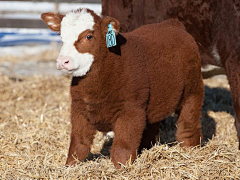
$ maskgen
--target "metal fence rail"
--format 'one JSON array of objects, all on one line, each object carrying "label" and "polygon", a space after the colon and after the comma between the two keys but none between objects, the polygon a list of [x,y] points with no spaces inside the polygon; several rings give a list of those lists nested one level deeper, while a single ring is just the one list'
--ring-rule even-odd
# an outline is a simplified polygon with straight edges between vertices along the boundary
[{"label": "metal fence rail", "polygon": [[[101,0],[18,0],[19,2],[24,1],[39,2],[50,2],[61,3],[65,2],[66,3],[101,3]],[[6,0],[9,1],[18,1],[16,0]]]}]

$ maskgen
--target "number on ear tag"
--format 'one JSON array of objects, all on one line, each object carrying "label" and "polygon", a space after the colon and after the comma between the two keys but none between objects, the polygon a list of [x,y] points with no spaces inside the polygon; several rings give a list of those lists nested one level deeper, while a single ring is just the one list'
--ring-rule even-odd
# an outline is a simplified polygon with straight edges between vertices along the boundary
[{"label": "number on ear tag", "polygon": [[112,47],[117,45],[116,41],[116,37],[115,33],[112,28],[112,25],[110,24],[108,24],[108,31],[106,35],[106,40],[107,48]]}]

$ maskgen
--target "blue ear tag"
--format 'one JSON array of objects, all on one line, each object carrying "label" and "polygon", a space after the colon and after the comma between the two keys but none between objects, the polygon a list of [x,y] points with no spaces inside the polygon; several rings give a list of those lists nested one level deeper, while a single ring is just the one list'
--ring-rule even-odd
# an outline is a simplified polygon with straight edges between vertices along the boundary
[{"label": "blue ear tag", "polygon": [[108,24],[108,31],[106,35],[106,40],[107,48],[112,47],[117,45],[116,41],[116,37],[115,33],[112,28],[112,25],[110,24]]}]

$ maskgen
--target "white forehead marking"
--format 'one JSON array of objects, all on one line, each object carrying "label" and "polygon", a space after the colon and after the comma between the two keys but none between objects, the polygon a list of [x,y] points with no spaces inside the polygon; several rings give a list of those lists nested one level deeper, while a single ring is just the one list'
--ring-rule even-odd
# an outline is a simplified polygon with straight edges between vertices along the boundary
[{"label": "white forehead marking", "polygon": [[73,76],[84,76],[89,71],[92,64],[94,60],[94,56],[92,54],[86,53],[81,53],[77,51],[74,45],[75,41],[77,40],[79,35],[84,31],[88,29],[93,30],[93,27],[95,23],[94,20],[93,16],[84,9],[80,11],[73,13],[73,12],[66,14],[61,23],[61,36],[63,43],[63,45],[59,55],[69,57],[72,61],[74,71],[72,72]]},{"label": "white forehead marking", "polygon": [[78,38],[79,34],[88,29],[93,30],[94,23],[94,19],[92,15],[86,11],[86,9],[81,10],[83,11],[72,12],[68,13],[63,19],[61,23],[61,37],[63,42],[66,43],[74,43]]}]

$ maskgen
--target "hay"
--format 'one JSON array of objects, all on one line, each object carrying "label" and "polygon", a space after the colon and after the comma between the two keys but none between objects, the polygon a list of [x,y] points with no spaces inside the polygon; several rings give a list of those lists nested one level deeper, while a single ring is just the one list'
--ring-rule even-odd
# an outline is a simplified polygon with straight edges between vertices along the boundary
[{"label": "hay", "polygon": [[[240,153],[238,150],[238,145],[232,112],[230,96],[226,79],[222,78],[219,83],[216,79],[207,80],[206,95],[208,99],[204,101],[211,104],[206,104],[203,108],[203,123],[204,143],[201,147],[187,148],[189,149],[180,148],[178,144],[174,142],[175,118],[171,116],[161,128],[160,137],[161,142],[166,142],[171,144],[164,144],[156,145],[149,150],[145,150],[139,158],[132,164],[127,164],[122,170],[117,171],[108,157],[100,154],[108,155],[110,146],[112,140],[106,139],[101,133],[97,133],[89,158],[86,162],[79,162],[78,166],[68,168],[64,166],[67,157],[67,153],[69,145],[70,123],[69,117],[70,105],[69,91],[70,79],[64,76],[54,77],[46,77],[36,76],[27,78],[19,79],[10,78],[6,76],[0,76],[0,153],[0,179],[240,179]],[[220,85],[226,89],[216,89]]]}]

